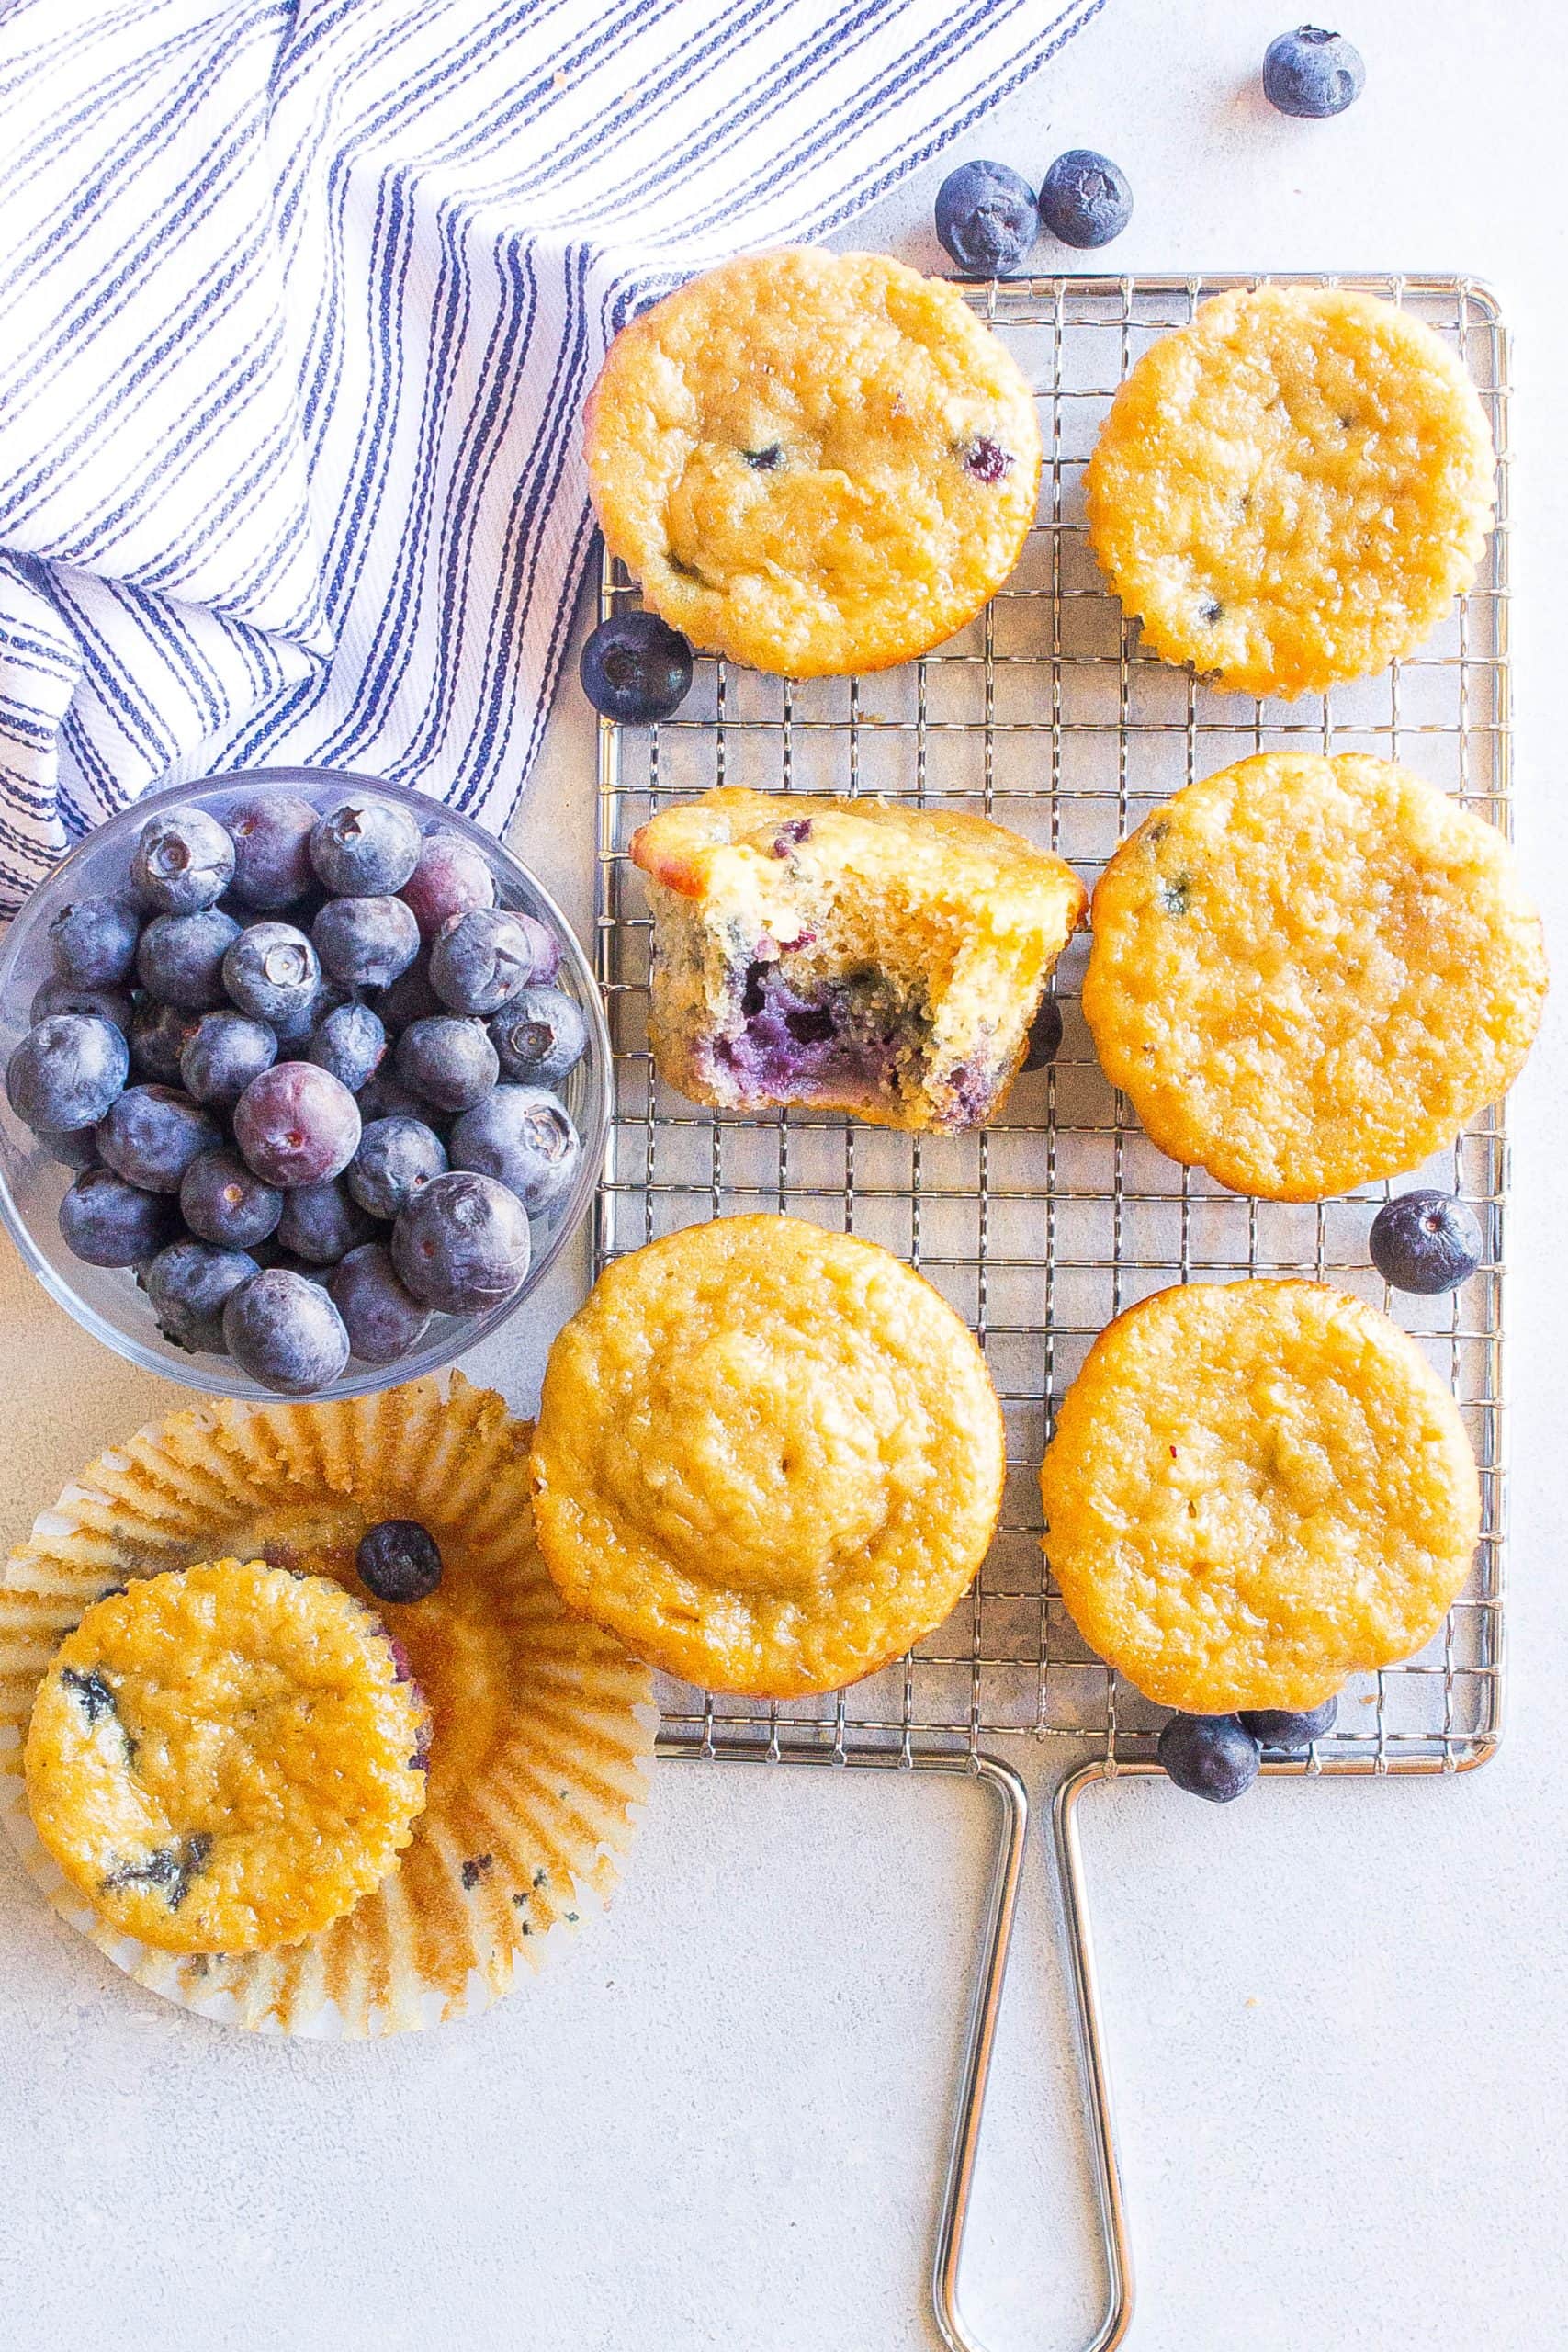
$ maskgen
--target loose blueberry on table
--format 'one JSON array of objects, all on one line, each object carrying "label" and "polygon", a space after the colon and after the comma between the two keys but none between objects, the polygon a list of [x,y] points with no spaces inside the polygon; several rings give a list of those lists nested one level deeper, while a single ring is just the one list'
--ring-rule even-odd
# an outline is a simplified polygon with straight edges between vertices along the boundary
[{"label": "loose blueberry on table", "polygon": [[[149,818],[119,888],[72,901],[49,925],[51,966],[5,1073],[8,1102],[50,1156],[74,1172],[57,1220],[66,1247],[85,1263],[133,1274],[164,1335],[184,1348],[229,1354],[253,1380],[288,1394],[308,1395],[339,1379],[348,1361],[393,1365],[423,1343],[434,1311],[468,1316],[506,1301],[523,1283],[533,1255],[528,1219],[557,1211],[581,1162],[581,1138],[550,1084],[569,1077],[589,1044],[582,1011],[556,983],[562,944],[535,917],[497,906],[495,875],[482,854],[446,825],[364,796],[322,813],[297,793],[261,788],[231,802],[224,821],[191,804]],[[456,1161],[442,1138],[455,1120]]]},{"label": "loose blueberry on table", "polygon": [[443,1569],[441,1555],[435,1541],[419,1522],[400,1520],[382,1521],[367,1530],[357,1547],[356,1568],[361,1580],[378,1601],[409,1604],[426,1599],[439,1587]]},{"label": "loose blueberry on table", "polygon": [[1305,24],[1273,40],[1265,54],[1262,77],[1264,93],[1270,105],[1286,115],[1309,119],[1329,119],[1348,109],[1364,87],[1365,67],[1358,50],[1338,32]]},{"label": "loose blueberry on table", "polygon": [[1014,269],[1037,237],[1039,222],[1035,192],[1018,173],[1003,164],[977,159],[963,164],[947,175],[937,191],[934,209],[936,234],[948,256],[968,276],[995,277]]},{"label": "loose blueberry on table", "polygon": [[1133,210],[1132,190],[1126,176],[1112,161],[1091,150],[1071,150],[1055,159],[1045,175],[1039,198],[1040,215],[1047,230],[1061,242],[1078,249],[1096,248],[1111,242],[1125,229]]},{"label": "loose blueberry on table", "polygon": [[1229,1803],[1244,1793],[1257,1778],[1261,1761],[1259,1741],[1235,1715],[1178,1715],[1171,1716],[1161,1731],[1157,1744],[1158,1760],[1174,1784],[1185,1791],[1215,1803]]},{"label": "loose blueberry on table", "polygon": [[693,658],[689,641],[655,614],[634,610],[601,622],[585,641],[580,662],[580,678],[588,700],[601,715],[624,724],[654,724],[671,716],[689,692],[693,676]]},{"label": "loose blueberry on table", "polygon": [[1265,1750],[1285,1754],[1305,1753],[1315,1740],[1327,1736],[1337,1717],[1337,1697],[1331,1697],[1312,1711],[1258,1710],[1239,1710],[1238,1720]]},{"label": "loose blueberry on table", "polygon": [[1369,1251],[1373,1266],[1393,1288],[1430,1296],[1451,1291],[1476,1271],[1484,1247],[1479,1222],[1467,1204],[1456,1196],[1423,1187],[1393,1197],[1379,1210],[1369,1234]]}]

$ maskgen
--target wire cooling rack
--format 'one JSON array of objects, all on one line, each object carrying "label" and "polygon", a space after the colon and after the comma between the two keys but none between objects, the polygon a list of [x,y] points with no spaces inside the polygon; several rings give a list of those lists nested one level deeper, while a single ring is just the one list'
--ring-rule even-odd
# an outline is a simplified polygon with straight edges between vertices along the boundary
[{"label": "wire cooling rack", "polygon": [[[1303,1770],[1455,1770],[1481,1761],[1500,1736],[1503,1696],[1503,1217],[1508,1168],[1500,1106],[1422,1173],[1472,1204],[1486,1238],[1482,1269],[1454,1295],[1430,1301],[1391,1291],[1370,1268],[1367,1234],[1387,1184],[1305,1207],[1242,1199],[1156,1152],[1097,1066],[1077,1002],[1086,943],[1074,943],[1055,975],[1065,1040],[1051,1069],[1018,1080],[1002,1118],[967,1138],[912,1137],[807,1111],[730,1118],[687,1102],[657,1081],[646,1043],[649,921],[639,877],[623,854],[633,831],[658,808],[719,785],[858,795],[986,813],[1060,854],[1090,881],[1123,836],[1174,789],[1250,752],[1303,746],[1399,759],[1506,829],[1508,824],[1506,347],[1496,304],[1483,287],[1450,276],[1338,277],[1405,307],[1455,345],[1471,371],[1492,423],[1499,463],[1497,522],[1478,582],[1427,645],[1381,675],[1291,704],[1222,693],[1147,654],[1099,573],[1085,536],[1081,476],[1112,392],[1140,354],[1213,293],[1257,278],[1018,279],[974,289],[970,300],[1007,344],[1035,390],[1046,455],[1040,514],[1017,571],[976,621],[933,655],[868,678],[790,683],[705,658],[678,717],[652,729],[602,728],[597,960],[615,1045],[615,1106],[595,1235],[598,1263],[675,1228],[726,1214],[772,1207],[879,1240],[922,1270],[976,1330],[1004,1408],[1010,1464],[1002,1523],[979,1580],[946,1623],[897,1665],[837,1697],[783,1705],[716,1697],[666,1679],[660,1691],[667,1734],[705,1747],[978,1754],[982,1743],[1066,1742],[1108,1763],[1147,1761],[1163,1715],[1086,1649],[1044,1569],[1036,1476],[1055,1409],[1100,1329],[1124,1306],[1173,1283],[1285,1273],[1324,1279],[1372,1300],[1412,1332],[1457,1395],[1481,1467],[1483,1529],[1471,1583],[1421,1656],[1347,1686],[1337,1729]],[[625,571],[607,563],[601,594],[606,616],[636,596]]]}]

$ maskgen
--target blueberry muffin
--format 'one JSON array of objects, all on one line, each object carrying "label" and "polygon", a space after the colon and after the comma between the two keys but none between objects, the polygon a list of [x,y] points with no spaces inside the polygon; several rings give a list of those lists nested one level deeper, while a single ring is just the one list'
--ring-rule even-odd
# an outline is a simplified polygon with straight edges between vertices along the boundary
[{"label": "blueberry muffin", "polygon": [[1063,1403],[1041,1473],[1048,1562],[1071,1615],[1089,1645],[1154,1702],[1199,1714],[1246,1709],[1310,1710],[1336,1692],[1348,1676],[1408,1657],[1430,1638],[1465,1580],[1479,1534],[1480,1498],[1476,1467],[1456,1404],[1412,1340],[1370,1305],[1329,1287],[1298,1281],[1255,1281],[1168,1289],[1127,1310],[1101,1333]]},{"label": "blueberry muffin", "polygon": [[956,1313],[923,1278],[875,1244],[784,1216],[748,1216],[684,1229],[612,1263],[550,1351],[533,1456],[534,1506],[540,1552],[565,1600],[667,1671],[714,1689],[785,1699],[837,1688],[872,1673],[942,1623],[970,1584],[986,1553],[1001,1501],[1005,1453],[1000,1410],[978,1347]]},{"label": "blueberry muffin", "polygon": [[1495,829],[1404,768],[1358,754],[1264,753],[1185,787],[1122,844],[1096,888],[1082,1006],[1107,1076],[1126,1091],[1152,1140],[1177,1159],[1201,1166],[1232,1190],[1280,1200],[1310,1200],[1415,1169],[1506,1090],[1523,1064],[1540,1016],[1548,981],[1540,921],[1522,888],[1511,851]]},{"label": "blueberry muffin", "polygon": [[911,659],[949,637],[977,613],[1015,566],[1034,513],[1043,451],[1030,390],[1009,354],[955,289],[883,256],[790,249],[732,260],[684,285],[622,331],[611,347],[587,407],[586,452],[591,492],[607,546],[639,579],[645,602],[695,643],[765,671],[805,676],[880,669]]},{"label": "blueberry muffin", "polygon": [[650,1035],[660,1076],[687,1097],[736,1112],[791,1103],[834,1109],[885,1125],[958,1134],[995,1116],[1022,1060],[1047,978],[1087,905],[1085,888],[1063,862],[982,818],[886,805],[724,788],[660,813],[634,836],[629,854],[647,876],[653,920]]},{"label": "blueberry muffin", "polygon": [[95,1603],[62,1644],[34,1700],[24,1759],[28,1804],[39,1836],[63,1872],[106,1920],[166,1951],[245,1951],[297,1943],[336,1920],[389,1873],[424,1805],[428,1709],[384,1629],[367,1606],[327,1579],[229,1558],[139,1580]]},{"label": "blueberry muffin", "polygon": [[1485,413],[1460,358],[1427,325],[1387,302],[1340,288],[1271,286],[1224,294],[1202,305],[1191,325],[1159,340],[1139,359],[1115,398],[1085,477],[1089,535],[1100,565],[1148,644],[1168,662],[1191,664],[1224,689],[1286,697],[1379,671],[1419,644],[1473,578],[1493,514],[1495,461]]},{"label": "blueberry muffin", "polygon": [[[223,2024],[312,2036],[390,2034],[476,2010],[561,1951],[581,1917],[610,1893],[630,1840],[652,1743],[651,1678],[615,1641],[563,1608],[534,1544],[528,1473],[531,1427],[457,1374],[328,1404],[206,1402],[131,1436],[89,1464],[39,1519],[0,1580],[0,1822],[54,1908],[142,1985]],[[106,1632],[181,1595],[197,1629],[166,1667],[151,1633],[140,1636],[134,1674]],[[197,1603],[219,1553],[253,1565],[224,1573],[260,1593],[254,1609]],[[246,1949],[239,1888],[271,1929],[327,1917],[303,1941]],[[44,1802],[46,1741],[75,1786],[107,1799],[89,1820],[77,1797]],[[428,1732],[410,1723],[417,1702],[389,1664],[389,1644],[428,1703]],[[276,1793],[276,1821],[245,1842],[240,1815]],[[341,1897],[386,1856],[385,1876],[333,1917]],[[326,1756],[328,1728],[345,1777],[330,1784],[309,1774]],[[315,1681],[303,1736],[290,1690],[299,1674]],[[408,1792],[423,1797],[410,1836],[390,1826]],[[22,1764],[30,1714],[33,1725],[34,1826]],[[183,1679],[191,1692],[187,1721],[167,1725]],[[61,1826],[39,1842],[51,1806]]]}]

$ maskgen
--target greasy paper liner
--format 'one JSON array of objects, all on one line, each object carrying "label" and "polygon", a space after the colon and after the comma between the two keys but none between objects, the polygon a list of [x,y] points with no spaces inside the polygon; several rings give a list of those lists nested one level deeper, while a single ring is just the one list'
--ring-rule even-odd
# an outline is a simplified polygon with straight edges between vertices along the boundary
[{"label": "greasy paper liner", "polygon": [[[12,1555],[0,1588],[0,1818],[28,1869],[60,1914],[139,1983],[205,2017],[258,2030],[340,2039],[408,2030],[481,2009],[509,1987],[519,1957],[533,1967],[612,1889],[632,1837],[655,1724],[649,1674],[614,1640],[563,1610],[534,1546],[527,1473],[528,1425],[513,1419],[501,1397],[452,1373],[352,1400],[258,1407],[215,1399],[148,1428],[90,1464]],[[229,1957],[164,1953],[101,1920],[40,1846],[27,1809],[21,1752],[35,1692],[62,1637],[109,1586],[225,1554],[333,1573],[358,1592],[353,1555],[365,1526],[392,1517],[419,1520],[439,1542],[446,1567],[437,1594],[412,1606],[374,1605],[407,1650],[434,1713],[427,1806],[393,1872],[345,1917],[298,1947]]]}]

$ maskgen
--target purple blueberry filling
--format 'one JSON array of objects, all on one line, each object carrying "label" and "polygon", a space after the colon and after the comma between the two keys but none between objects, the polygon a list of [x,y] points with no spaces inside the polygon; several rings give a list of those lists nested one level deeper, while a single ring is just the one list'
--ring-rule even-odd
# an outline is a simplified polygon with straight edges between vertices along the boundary
[{"label": "purple blueberry filling", "polygon": [[747,465],[754,470],[766,472],[778,469],[784,462],[784,452],[781,444],[773,443],[754,450],[748,449],[741,452]]},{"label": "purple blueberry filling", "polygon": [[122,1864],[107,1874],[100,1883],[104,1893],[139,1884],[163,1890],[170,1911],[178,1910],[187,1894],[191,1880],[204,1870],[211,1850],[211,1838],[198,1833],[155,1851],[141,1862]]},{"label": "purple blueberry filling", "polygon": [[74,1695],[85,1716],[88,1724],[93,1725],[106,1716],[113,1716],[117,1713],[115,1695],[97,1668],[85,1674],[69,1667],[61,1668],[61,1680]]},{"label": "purple blueberry filling", "polygon": [[739,1033],[716,1039],[713,1055],[744,1092],[772,1099],[825,1094],[895,1092],[899,1058],[919,1051],[925,1024],[917,1013],[892,1008],[886,989],[873,974],[831,983],[813,996],[801,995],[774,965],[753,959],[747,969],[739,1009],[742,1024]]},{"label": "purple blueberry filling", "polygon": [[981,435],[963,447],[960,453],[964,468],[982,481],[993,484],[1001,481],[1010,469],[1013,462],[1011,455],[990,438]]},{"label": "purple blueberry filling", "polygon": [[801,818],[788,821],[780,829],[772,846],[771,854],[776,858],[786,858],[793,849],[809,838],[813,830],[811,819]]}]

